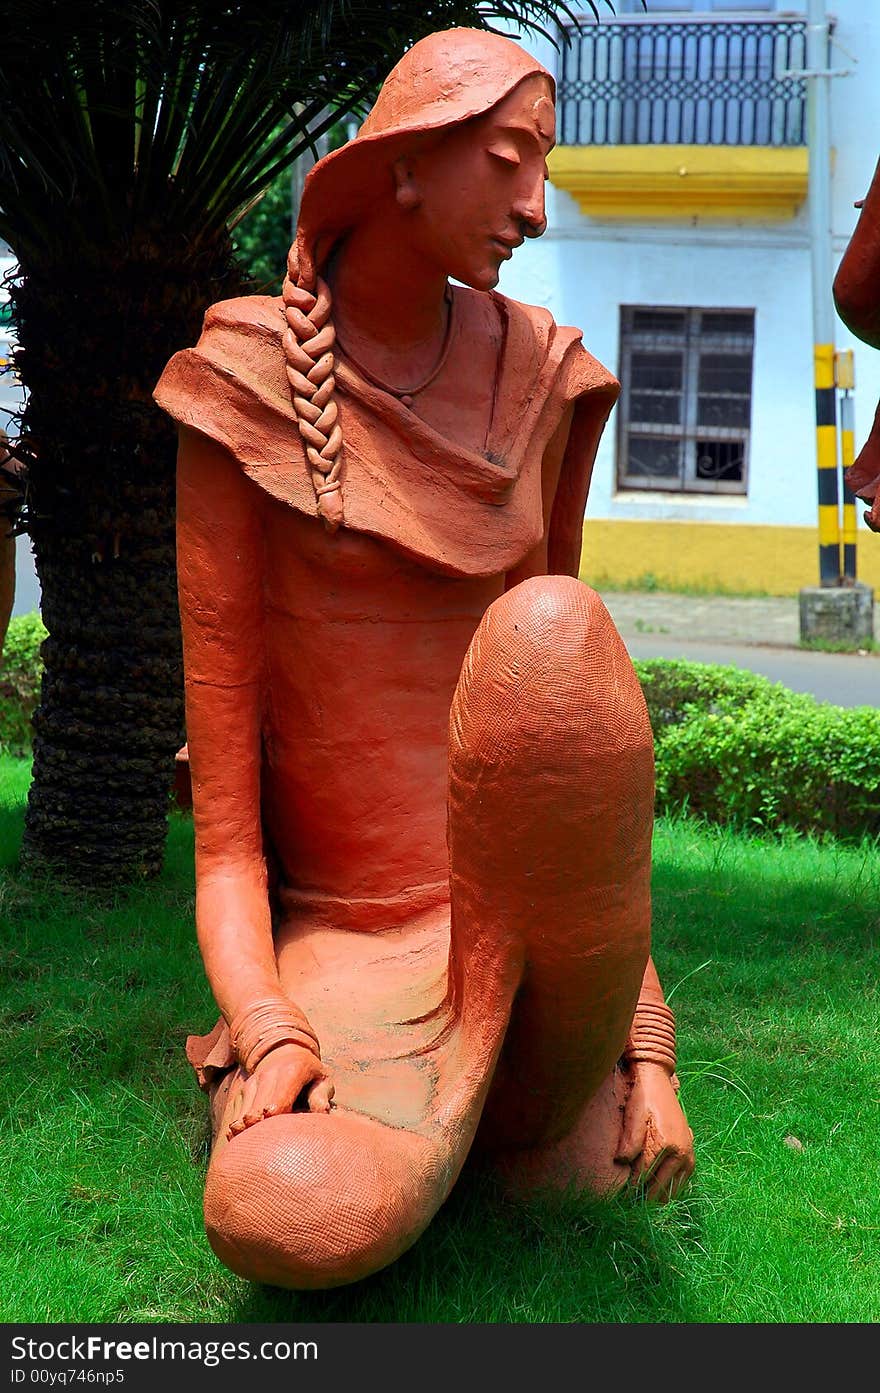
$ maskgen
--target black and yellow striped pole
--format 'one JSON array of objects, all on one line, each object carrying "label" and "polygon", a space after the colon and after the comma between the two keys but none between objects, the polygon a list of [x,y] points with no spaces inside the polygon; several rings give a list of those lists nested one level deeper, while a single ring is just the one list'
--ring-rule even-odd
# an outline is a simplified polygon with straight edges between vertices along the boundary
[{"label": "black and yellow striped pole", "polygon": [[850,349],[839,351],[835,357],[835,382],[840,395],[840,446],[841,468],[844,473],[842,481],[842,525],[843,585],[853,586],[857,579],[857,537],[856,500],[845,480],[845,472],[855,460],[854,412],[852,391],[854,387],[854,352]]},{"label": "black and yellow striped pole", "polygon": [[840,552],[840,530],[835,375],[835,356],[833,343],[817,343],[814,347],[814,371],[816,418],[816,443],[818,480],[819,558],[820,585],[824,587],[839,586],[841,581]]},{"label": "black and yellow striped pole", "polygon": [[809,163],[809,210],[812,293],[819,541],[819,580],[821,588],[841,586],[839,505],[834,336],[834,311],[832,295],[830,78],[828,51],[830,29],[824,0],[807,0],[806,62]]}]

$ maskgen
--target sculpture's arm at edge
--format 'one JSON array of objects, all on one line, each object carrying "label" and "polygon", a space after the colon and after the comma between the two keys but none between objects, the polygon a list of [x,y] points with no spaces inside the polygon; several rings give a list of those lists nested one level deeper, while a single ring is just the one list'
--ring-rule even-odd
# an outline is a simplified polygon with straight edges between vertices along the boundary
[{"label": "sculpture's arm at edge", "polygon": [[840,264],[833,283],[834,300],[840,318],[854,334],[873,347],[880,348],[880,161],[878,161],[869,191],[866,197],[855,229]]},{"label": "sculpture's arm at edge", "polygon": [[507,575],[504,588],[509,589],[525,579],[549,574],[549,558],[548,549],[551,517],[559,483],[563,461],[569,440],[574,412],[574,402],[569,402],[554,433],[545,449],[542,461],[541,485],[542,491],[542,508],[544,523],[543,535],[535,547]]},{"label": "sculpture's arm at edge", "polygon": [[674,1016],[667,1004],[653,959],[649,956],[645,970],[634,1017],[622,1058],[625,1062],[657,1064],[665,1069],[677,1090]]},{"label": "sculpture's arm at edge", "polygon": [[661,1201],[668,1199],[686,1185],[695,1168],[693,1134],[677,1096],[674,1017],[666,1003],[653,960],[649,958],[621,1064],[629,1081],[616,1160],[631,1167],[631,1183],[644,1188],[646,1198]]},{"label": "sculpture's arm at edge", "polygon": [[227,451],[194,430],[180,429],[177,501],[178,581],[186,681],[186,729],[192,777],[196,856],[196,927],[203,963],[218,1006],[229,1023],[256,999],[280,995],[272,932],[260,810],[260,771],[263,689],[262,538],[248,481]]}]

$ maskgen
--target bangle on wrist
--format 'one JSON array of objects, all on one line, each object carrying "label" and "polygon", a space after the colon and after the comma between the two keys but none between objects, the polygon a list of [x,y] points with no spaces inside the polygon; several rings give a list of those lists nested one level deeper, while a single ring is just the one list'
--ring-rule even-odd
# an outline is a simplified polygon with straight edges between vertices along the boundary
[{"label": "bangle on wrist", "polygon": [[627,1063],[643,1062],[660,1064],[673,1079],[676,1067],[676,1048],[674,1016],[670,1008],[663,1003],[646,1003],[638,1002],[622,1058]]},{"label": "bangle on wrist", "polygon": [[282,1044],[295,1044],[310,1051],[320,1060],[320,1050],[317,1038],[304,1014],[285,997],[261,999],[250,1004],[230,1021],[229,1032],[233,1051],[240,1064],[251,1073],[266,1055]]}]

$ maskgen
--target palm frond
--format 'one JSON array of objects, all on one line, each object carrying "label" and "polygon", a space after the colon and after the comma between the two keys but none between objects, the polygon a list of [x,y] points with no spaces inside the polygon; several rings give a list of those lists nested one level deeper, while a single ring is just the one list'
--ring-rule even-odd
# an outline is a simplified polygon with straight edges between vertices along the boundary
[{"label": "palm frond", "polygon": [[[222,228],[285,166],[314,141],[331,110],[336,118],[359,107],[412,42],[436,29],[460,25],[541,33],[561,45],[578,19],[568,4],[547,0],[299,0],[231,1],[219,7],[206,0],[92,0],[87,7],[64,0],[0,0],[0,190],[0,233],[20,255],[60,248],[78,218],[93,239],[124,240],[147,228],[175,226],[194,235]],[[612,0],[587,0],[597,19],[601,2],[613,10]]]}]

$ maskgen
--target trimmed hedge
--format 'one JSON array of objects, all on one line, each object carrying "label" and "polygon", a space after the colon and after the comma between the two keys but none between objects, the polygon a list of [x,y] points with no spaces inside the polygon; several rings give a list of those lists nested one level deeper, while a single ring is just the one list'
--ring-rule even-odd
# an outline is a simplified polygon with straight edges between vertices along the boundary
[{"label": "trimmed hedge", "polygon": [[682,660],[652,659],[634,662],[634,667],[642,687],[655,737],[661,737],[667,726],[678,724],[688,719],[695,711],[714,712],[736,711],[753,698],[772,690],[790,694],[780,683],[774,683],[763,676],[734,666],[707,664]]},{"label": "trimmed hedge", "polygon": [[658,812],[684,811],[742,828],[830,833],[844,838],[880,835],[880,711],[872,707],[845,708],[825,703],[748,672],[733,667],[653,660],[634,664],[645,694],[655,738]]},{"label": "trimmed hedge", "polygon": [[38,613],[31,613],[13,618],[10,622],[0,658],[0,752],[18,757],[29,754],[32,740],[31,717],[38,700],[42,673],[41,644],[48,635]]}]

